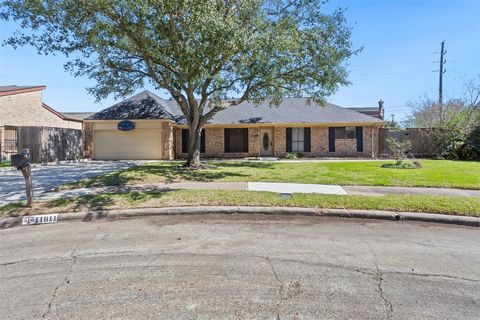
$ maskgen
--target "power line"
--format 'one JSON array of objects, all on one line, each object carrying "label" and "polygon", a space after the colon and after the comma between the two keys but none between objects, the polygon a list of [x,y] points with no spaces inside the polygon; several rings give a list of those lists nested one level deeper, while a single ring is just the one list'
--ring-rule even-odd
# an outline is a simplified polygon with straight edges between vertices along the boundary
[{"label": "power line", "polygon": [[390,75],[407,74],[425,73],[431,73],[436,72],[436,70],[434,71],[429,70],[431,71],[414,71],[400,72],[382,73],[376,73],[358,74],[351,74],[351,76],[363,76],[380,75]]},{"label": "power line", "polygon": [[358,67],[366,67],[385,66],[395,66],[408,65],[412,65],[429,63],[432,61],[424,61],[422,62],[417,62],[401,63],[397,63],[379,64],[370,64],[350,65],[349,67],[353,68]]},{"label": "power line", "polygon": [[424,55],[431,55],[435,52],[421,52],[413,53],[414,52],[407,54],[394,54],[380,55],[364,56],[360,55],[354,58],[360,59],[363,58],[373,58],[392,57],[406,57]]}]

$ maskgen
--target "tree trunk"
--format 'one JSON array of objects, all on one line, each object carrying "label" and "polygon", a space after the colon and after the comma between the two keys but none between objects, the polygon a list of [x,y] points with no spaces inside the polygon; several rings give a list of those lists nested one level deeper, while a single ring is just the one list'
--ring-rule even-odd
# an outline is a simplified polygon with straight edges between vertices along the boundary
[{"label": "tree trunk", "polygon": [[201,135],[202,127],[198,121],[197,123],[193,123],[189,124],[188,128],[189,132],[188,153],[188,157],[187,161],[184,166],[189,167],[196,168],[201,167],[200,153],[201,141]]}]

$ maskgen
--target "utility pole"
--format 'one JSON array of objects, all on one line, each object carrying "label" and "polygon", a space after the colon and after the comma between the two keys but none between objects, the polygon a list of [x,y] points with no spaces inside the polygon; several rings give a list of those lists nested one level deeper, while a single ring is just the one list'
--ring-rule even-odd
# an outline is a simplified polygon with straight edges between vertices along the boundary
[{"label": "utility pole", "polygon": [[440,58],[439,79],[439,96],[438,100],[440,111],[440,120],[443,121],[443,75],[446,71],[446,68],[444,71],[444,65],[446,61],[445,57],[446,51],[444,47],[445,42],[443,40],[441,44]]}]

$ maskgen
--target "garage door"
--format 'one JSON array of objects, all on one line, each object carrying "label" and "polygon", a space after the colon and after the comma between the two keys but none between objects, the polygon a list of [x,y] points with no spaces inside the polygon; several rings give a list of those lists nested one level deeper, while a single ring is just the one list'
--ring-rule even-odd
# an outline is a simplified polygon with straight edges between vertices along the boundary
[{"label": "garage door", "polygon": [[136,130],[124,132],[117,130],[96,130],[94,134],[94,158],[100,160],[152,160],[161,159],[161,140],[160,142],[161,133],[161,129],[134,129]]}]

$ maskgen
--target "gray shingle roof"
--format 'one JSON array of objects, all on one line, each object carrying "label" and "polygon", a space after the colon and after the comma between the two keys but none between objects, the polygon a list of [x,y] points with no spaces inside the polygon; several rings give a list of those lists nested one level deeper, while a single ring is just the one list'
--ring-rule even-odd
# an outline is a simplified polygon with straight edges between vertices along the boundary
[{"label": "gray shingle roof", "polygon": [[0,96],[14,95],[15,94],[24,93],[43,90],[47,87],[42,85],[38,86],[23,86],[9,85],[7,86],[0,86]]},{"label": "gray shingle roof", "polygon": [[[262,103],[258,105],[248,102],[244,102],[236,106],[233,106],[219,112],[207,123],[210,124],[248,124],[263,123],[267,124],[274,123],[324,123],[328,124],[341,123],[384,123],[380,119],[346,108],[341,107],[333,104],[327,103],[323,106],[314,103],[308,104],[308,98],[286,98],[277,106],[270,107],[268,101]],[[167,119],[172,120],[180,124],[186,124],[180,109],[174,100],[165,100],[147,91],[142,92],[93,115],[88,119]]]},{"label": "gray shingle roof", "polygon": [[9,86],[0,86],[0,92],[4,92],[20,90],[33,88],[42,87],[40,86],[21,86],[11,85]]},{"label": "gray shingle roof", "polygon": [[256,123],[382,123],[383,121],[364,114],[329,103],[322,106],[315,103],[308,104],[308,98],[287,98],[282,101],[278,107],[274,106],[270,107],[268,101],[257,106],[249,102],[245,102],[238,105],[230,107],[216,114],[209,123],[215,124]]},{"label": "gray shingle roof", "polygon": [[95,114],[95,112],[63,112],[61,113],[67,117],[79,120],[83,120]]},{"label": "gray shingle roof", "polygon": [[146,90],[140,93],[118,103],[108,108],[94,114],[87,119],[102,120],[131,119],[167,119],[174,120],[175,118],[168,106],[167,101]]}]

